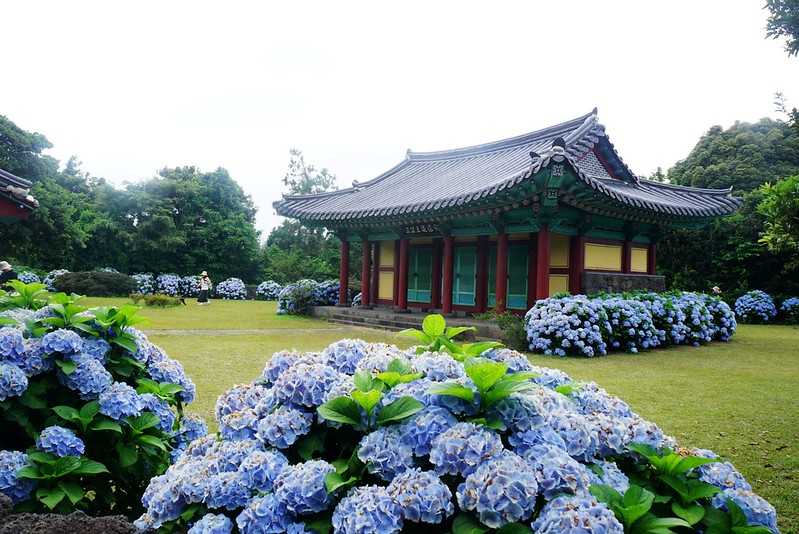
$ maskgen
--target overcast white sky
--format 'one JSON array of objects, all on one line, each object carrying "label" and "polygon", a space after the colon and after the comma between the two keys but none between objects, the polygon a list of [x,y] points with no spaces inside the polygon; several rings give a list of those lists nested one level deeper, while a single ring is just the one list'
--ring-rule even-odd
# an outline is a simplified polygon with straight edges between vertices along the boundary
[{"label": "overcast white sky", "polygon": [[56,147],[49,153],[63,161],[75,153],[84,163],[84,170],[118,184],[150,177],[161,167],[193,164],[207,170],[225,166],[259,206],[258,225],[264,232],[279,222],[270,204],[279,198],[290,147],[302,149],[308,161],[335,172],[341,186],[373,177],[402,160],[406,149],[435,150],[490,141],[527,132],[586,113],[595,106],[615,145],[636,173],[644,175],[684,158],[709,126],[773,115],[773,93],[782,90],[794,105],[799,105],[799,58],[788,59],[781,42],[765,40],[763,1],[638,1],[416,2],[166,2],[46,2],[27,0],[0,4],[0,111],[24,129],[43,132]]}]

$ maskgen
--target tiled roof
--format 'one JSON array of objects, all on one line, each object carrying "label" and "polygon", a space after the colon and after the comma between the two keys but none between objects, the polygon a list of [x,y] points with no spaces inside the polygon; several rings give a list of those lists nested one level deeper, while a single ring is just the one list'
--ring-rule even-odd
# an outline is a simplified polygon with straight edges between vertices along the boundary
[{"label": "tiled roof", "polygon": [[568,161],[581,181],[612,203],[619,203],[637,209],[675,217],[711,217],[730,213],[738,207],[740,200],[731,196],[731,190],[712,190],[670,185],[639,179],[623,162],[608,139],[595,111],[564,123],[513,138],[470,147],[436,152],[408,152],[404,161],[372,180],[363,183],[353,182],[353,187],[323,194],[285,197],[273,205],[279,214],[332,226],[357,220],[362,222],[387,218],[417,217],[436,214],[439,210],[465,206],[483,201],[529,180],[552,161]]},{"label": "tiled roof", "polygon": [[18,177],[0,168],[0,195],[5,197],[25,208],[32,209],[38,206],[38,202],[30,193],[31,182]]}]

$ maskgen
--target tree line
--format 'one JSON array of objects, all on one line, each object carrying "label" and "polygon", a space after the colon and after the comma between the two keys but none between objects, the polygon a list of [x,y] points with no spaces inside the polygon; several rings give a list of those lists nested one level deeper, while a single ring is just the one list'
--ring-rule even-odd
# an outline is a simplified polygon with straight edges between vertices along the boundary
[{"label": "tree line", "polygon": [[[271,278],[283,284],[301,278],[325,279],[338,277],[339,243],[336,237],[321,228],[310,228],[292,220],[285,220],[271,231],[262,244],[255,223],[256,206],[224,168],[205,173],[191,166],[162,169],[152,178],[118,188],[81,170],[78,161],[73,157],[61,169],[57,160],[41,152],[51,146],[43,135],[22,130],[5,117],[0,117],[0,167],[33,182],[32,193],[41,203],[25,223],[0,224],[0,240],[3,258],[44,270],[63,268],[75,271],[110,266],[127,273],[144,272],[189,274],[208,269],[219,280],[233,275],[251,283]],[[730,297],[756,287],[777,295],[799,295],[799,123],[789,120],[763,119],[754,123],[739,122],[726,129],[714,125],[701,139],[688,156],[666,172],[659,171],[651,177],[677,184],[709,188],[731,188],[744,199],[741,209],[731,216],[715,220],[700,230],[667,230],[659,246],[658,271],[666,275],[669,287],[688,290],[705,290],[718,284]],[[287,193],[316,193],[335,189],[335,175],[305,162],[302,152],[292,150],[283,184]],[[361,246],[356,241],[351,248],[350,272],[357,277]]]}]

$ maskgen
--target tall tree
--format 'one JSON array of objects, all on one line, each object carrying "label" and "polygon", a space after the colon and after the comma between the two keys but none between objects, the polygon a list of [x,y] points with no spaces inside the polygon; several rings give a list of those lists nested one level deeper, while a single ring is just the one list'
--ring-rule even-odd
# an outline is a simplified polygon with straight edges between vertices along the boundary
[{"label": "tall tree", "polygon": [[739,122],[726,130],[715,125],[700,140],[686,159],[676,164],[668,173],[668,179],[674,183],[699,187],[731,187],[744,198],[740,210],[732,216],[712,221],[707,227],[697,230],[676,230],[667,232],[659,246],[658,262],[670,285],[677,288],[704,290],[718,284],[730,297],[748,289],[759,288],[781,295],[799,291],[799,274],[793,266],[791,253],[770,251],[759,241],[765,230],[765,219],[757,210],[762,198],[761,185],[799,172],[799,133],[785,123],[765,119],[753,124]]},{"label": "tall tree", "polygon": [[[264,278],[277,280],[282,283],[294,281],[300,278],[311,278],[319,280],[337,277],[339,265],[339,239],[320,227],[307,227],[297,221],[285,220],[270,232],[262,250],[262,270]],[[319,170],[306,162],[301,150],[291,149],[288,169],[283,181],[287,194],[316,194],[336,189],[336,176],[326,169]],[[350,262],[354,264],[354,259],[360,256],[360,245],[354,244],[350,249]]]},{"label": "tall tree", "polygon": [[767,22],[766,32],[768,37],[775,39],[786,38],[785,48],[790,57],[799,54],[799,0],[766,0],[765,8],[770,12]]}]

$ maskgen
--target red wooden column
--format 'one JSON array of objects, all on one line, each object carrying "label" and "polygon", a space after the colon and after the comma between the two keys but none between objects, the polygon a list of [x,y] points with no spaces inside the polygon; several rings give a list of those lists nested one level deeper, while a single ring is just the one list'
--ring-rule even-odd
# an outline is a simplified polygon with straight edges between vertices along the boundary
[{"label": "red wooden column", "polygon": [[503,231],[497,235],[497,249],[495,291],[496,299],[495,310],[498,314],[505,312],[507,303],[508,265],[508,235]]},{"label": "red wooden column", "polygon": [[443,280],[442,289],[442,313],[447,314],[452,313],[453,305],[452,300],[454,260],[454,238],[451,236],[445,236],[443,239],[443,271],[442,276]]},{"label": "red wooden column", "polygon": [[362,244],[362,254],[361,277],[361,300],[362,306],[367,307],[370,305],[371,273],[371,244],[367,239],[363,239]]},{"label": "red wooden column", "polygon": [[342,238],[340,246],[340,266],[339,281],[340,285],[339,294],[339,301],[338,305],[344,307],[348,306],[348,290],[349,268],[349,255],[350,249],[349,242],[343,239]]},{"label": "red wooden column", "polygon": [[550,258],[550,236],[549,229],[547,224],[541,224],[540,228],[537,235],[536,264],[536,299],[543,299],[549,297],[549,280]]},{"label": "red wooden column", "polygon": [[399,260],[398,283],[398,294],[397,305],[400,310],[407,310],[408,268],[408,249],[409,241],[406,237],[399,240]]},{"label": "red wooden column", "polygon": [[652,242],[648,245],[647,263],[647,273],[651,275],[656,274],[656,243]]},{"label": "red wooden column", "polygon": [[582,273],[584,272],[585,242],[585,236],[580,235],[570,237],[569,275],[569,291],[573,296],[582,292]]},{"label": "red wooden column", "polygon": [[622,248],[622,273],[631,273],[631,264],[632,244],[629,239],[625,238]]},{"label": "red wooden column", "polygon": [[431,307],[437,309],[441,307],[442,264],[441,241],[442,239],[436,238],[433,240],[432,251],[432,270],[431,293]]}]

